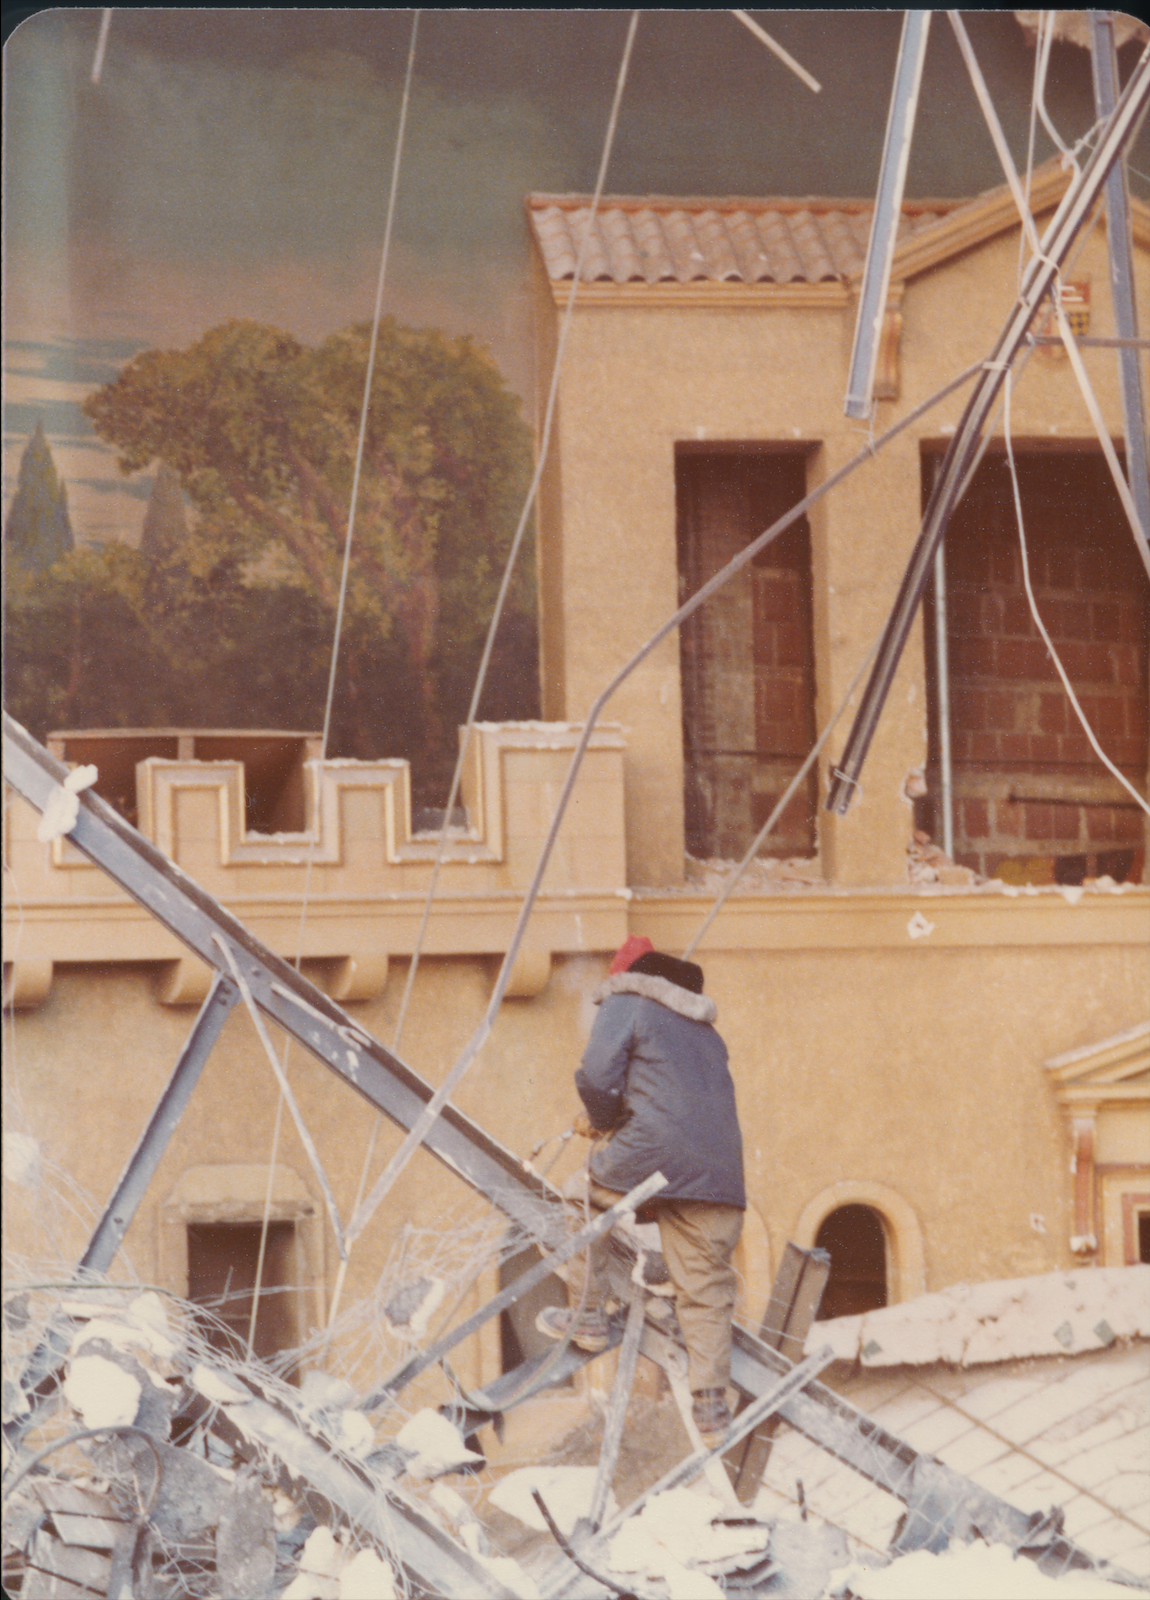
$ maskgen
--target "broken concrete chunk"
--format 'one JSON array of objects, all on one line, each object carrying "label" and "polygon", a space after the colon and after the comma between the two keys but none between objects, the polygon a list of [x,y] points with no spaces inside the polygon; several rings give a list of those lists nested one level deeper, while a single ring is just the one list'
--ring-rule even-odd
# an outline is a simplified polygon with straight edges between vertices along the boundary
[{"label": "broken concrete chunk", "polygon": [[86,1427],[93,1428],[125,1426],[134,1423],[140,1403],[142,1388],[140,1381],[105,1356],[99,1355],[77,1356],[72,1360],[63,1387],[66,1398],[79,1415]]}]

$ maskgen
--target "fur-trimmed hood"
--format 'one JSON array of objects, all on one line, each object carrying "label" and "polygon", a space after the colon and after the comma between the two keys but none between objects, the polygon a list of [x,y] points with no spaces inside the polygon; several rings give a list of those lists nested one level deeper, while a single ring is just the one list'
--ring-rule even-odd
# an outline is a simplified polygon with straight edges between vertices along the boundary
[{"label": "fur-trimmed hood", "polygon": [[654,1001],[690,1020],[713,1025],[717,1017],[717,1005],[709,996],[694,993],[662,977],[651,974],[626,971],[609,977],[595,992],[594,1001],[597,1005],[613,994],[634,994]]}]

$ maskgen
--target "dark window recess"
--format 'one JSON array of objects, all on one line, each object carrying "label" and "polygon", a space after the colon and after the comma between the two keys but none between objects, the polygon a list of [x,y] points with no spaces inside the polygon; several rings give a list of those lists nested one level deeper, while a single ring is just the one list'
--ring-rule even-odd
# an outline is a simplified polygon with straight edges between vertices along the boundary
[{"label": "dark window recess", "polygon": [[1142,1211],[1137,1214],[1137,1227],[1138,1231],[1137,1244],[1138,1254],[1137,1258],[1139,1263],[1150,1263],[1150,1212]]},{"label": "dark window recess", "polygon": [[[557,1275],[551,1274],[500,1315],[501,1356],[503,1372],[509,1372],[530,1358],[555,1350],[554,1343],[538,1331],[535,1324],[539,1312],[547,1306],[564,1306],[568,1304],[567,1286]],[[541,1255],[536,1246],[530,1246],[500,1262],[499,1270],[499,1288],[505,1288],[540,1261]],[[569,1378],[563,1381],[568,1385],[573,1381]]]},{"label": "dark window recess", "polygon": [[886,1241],[882,1220],[875,1210],[865,1205],[853,1204],[835,1209],[821,1224],[816,1239],[816,1247],[827,1251],[831,1258],[830,1272],[818,1315],[819,1321],[859,1314],[883,1307],[888,1303]]},{"label": "dark window recess", "polygon": [[263,834],[303,832],[306,827],[304,762],[319,754],[320,735],[294,732],[166,729],[59,731],[48,735],[47,746],[56,757],[76,765],[95,764],[99,773],[94,790],[134,826],[138,825],[136,764],[152,757],[169,760],[236,761],[244,767],[245,825],[249,832]]},{"label": "dark window recess", "polygon": [[[950,522],[945,539],[946,606],[955,853],[959,863],[1010,882],[1076,884],[1106,875],[1118,881],[1141,881],[1144,868],[1144,822],[1140,807],[1096,757],[1031,615],[1023,580],[1019,537],[1008,463],[1000,451],[988,453]],[[1145,785],[1148,756],[1148,660],[1150,656],[1150,587],[1104,458],[1095,451],[1020,447],[1015,451],[1031,579],[1040,614],[1091,727],[1109,758],[1139,790]],[[924,605],[930,729],[928,795],[919,805],[919,822],[940,842],[936,628],[933,585]],[[924,499],[938,458],[927,452],[923,464]]]},{"label": "dark window recess", "polygon": [[[188,1224],[187,1230],[189,1300],[211,1312],[213,1319],[205,1318],[201,1329],[212,1345],[242,1359],[246,1353],[260,1243],[261,1223]],[[295,1224],[285,1221],[269,1222],[254,1340],[254,1355],[264,1360],[298,1343]]]},{"label": "dark window recess", "polygon": [[[685,768],[687,848],[695,857],[740,857],[768,817],[815,740],[810,535],[805,517],[762,550],[751,565],[721,588],[680,630]],[[702,448],[676,446],[677,540],[681,598],[686,599],[806,493],[805,448],[770,449],[750,444]],[[759,851],[764,856],[812,855],[816,847],[816,777],[812,771]]]}]

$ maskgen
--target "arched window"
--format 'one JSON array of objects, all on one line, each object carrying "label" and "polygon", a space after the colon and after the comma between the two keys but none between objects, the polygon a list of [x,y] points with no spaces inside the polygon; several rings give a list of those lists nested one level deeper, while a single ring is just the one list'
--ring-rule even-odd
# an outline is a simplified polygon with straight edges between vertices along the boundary
[{"label": "arched window", "polygon": [[879,1308],[888,1304],[886,1234],[881,1216],[874,1208],[861,1204],[848,1204],[831,1211],[819,1226],[815,1245],[831,1254],[831,1266],[819,1313],[820,1320],[858,1314]]}]

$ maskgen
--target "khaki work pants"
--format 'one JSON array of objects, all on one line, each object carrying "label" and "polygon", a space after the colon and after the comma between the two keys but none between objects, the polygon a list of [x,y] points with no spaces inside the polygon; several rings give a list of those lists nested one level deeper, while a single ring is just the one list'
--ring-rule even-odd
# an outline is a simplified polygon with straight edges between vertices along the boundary
[{"label": "khaki work pants", "polygon": [[[676,1311],[687,1349],[689,1385],[693,1393],[706,1388],[725,1388],[730,1380],[731,1327],[738,1281],[730,1260],[742,1231],[743,1213],[740,1207],[674,1199],[653,1204],[660,1232],[661,1247],[675,1292]],[[568,1268],[570,1302],[577,1305],[586,1273],[586,1307],[601,1306],[609,1291],[606,1267],[609,1236],[603,1236]],[[622,1196],[590,1179],[588,1185],[588,1198],[593,1209],[606,1210]]]}]

